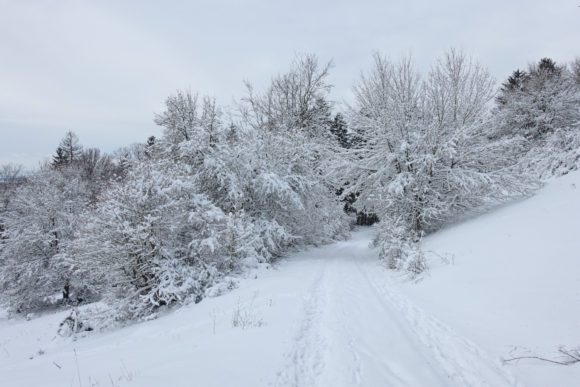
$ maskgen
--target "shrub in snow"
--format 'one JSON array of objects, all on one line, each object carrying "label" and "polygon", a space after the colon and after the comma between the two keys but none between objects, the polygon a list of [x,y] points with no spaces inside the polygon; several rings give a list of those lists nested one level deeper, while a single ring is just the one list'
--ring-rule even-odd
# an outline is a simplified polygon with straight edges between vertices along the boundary
[{"label": "shrub in snow", "polygon": [[383,222],[379,227],[379,234],[374,242],[379,248],[379,254],[385,261],[389,269],[407,272],[412,278],[417,277],[427,269],[427,263],[424,255],[419,245],[420,240],[420,236],[414,232],[409,232],[407,228],[400,224]]},{"label": "shrub in snow", "polygon": [[213,285],[225,275],[241,268],[269,261],[288,243],[289,237],[275,221],[251,218],[242,211],[226,214],[209,199],[201,190],[188,165],[172,162],[152,161],[133,167],[124,179],[109,190],[87,221],[69,254],[76,263],[76,277],[87,278],[104,297],[104,301],[116,309],[116,318],[122,320],[149,317],[162,307],[191,301],[200,302],[207,288]]},{"label": "shrub in snow", "polygon": [[236,328],[246,329],[251,328],[260,327],[264,325],[264,321],[258,314],[254,306],[255,302],[255,297],[247,304],[243,306],[240,299],[232,312],[232,326]]},{"label": "shrub in snow", "polygon": [[531,149],[523,158],[522,165],[522,169],[531,170],[535,171],[540,178],[545,179],[556,176],[561,176],[566,174],[571,171],[577,170],[580,166],[580,124],[575,127],[569,128],[564,128],[556,130],[538,145]]},{"label": "shrub in snow", "polygon": [[226,215],[203,195],[196,193],[195,187],[181,172],[177,167],[157,164],[146,164],[131,170],[124,182],[118,184],[110,190],[86,224],[72,252],[79,263],[79,271],[89,270],[93,280],[105,297],[105,301],[115,306],[119,313],[119,318],[128,319],[143,317],[155,312],[159,307],[181,302],[190,297],[199,300],[205,288],[214,282],[219,273],[229,271],[234,265],[224,248],[228,224]]},{"label": "shrub in snow", "polygon": [[60,336],[69,337],[84,331],[91,331],[94,329],[82,319],[77,309],[73,308],[70,313],[59,325],[57,332]]}]

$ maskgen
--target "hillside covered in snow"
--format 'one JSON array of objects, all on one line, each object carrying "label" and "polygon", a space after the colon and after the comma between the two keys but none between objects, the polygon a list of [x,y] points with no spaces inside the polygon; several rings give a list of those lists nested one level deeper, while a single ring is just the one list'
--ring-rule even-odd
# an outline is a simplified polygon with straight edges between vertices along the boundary
[{"label": "hillside covered in snow", "polygon": [[0,323],[0,373],[3,386],[192,386],[432,386],[575,386],[580,378],[580,364],[564,366],[533,359],[501,362],[519,356],[537,356],[558,360],[557,347],[579,348],[580,256],[580,172],[574,172],[552,181],[534,196],[442,230],[421,242],[430,266],[429,271],[411,281],[410,276],[388,271],[378,259],[378,250],[370,246],[377,228],[360,228],[351,239],[291,255],[271,266],[259,268],[244,279],[237,278],[235,289],[219,296],[211,297],[154,320],[107,332],[86,332],[76,337],[62,337],[56,333],[67,312],[49,313],[30,320],[1,318]]}]

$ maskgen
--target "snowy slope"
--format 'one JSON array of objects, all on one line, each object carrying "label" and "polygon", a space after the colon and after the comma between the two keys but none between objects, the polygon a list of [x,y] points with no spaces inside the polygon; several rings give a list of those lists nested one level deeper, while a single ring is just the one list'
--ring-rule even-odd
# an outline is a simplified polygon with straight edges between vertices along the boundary
[{"label": "snowy slope", "polygon": [[[418,285],[407,283],[404,290],[415,301],[432,314],[453,325],[460,333],[473,339],[495,356],[521,355],[532,354],[555,357],[557,348],[561,345],[580,347],[580,172],[575,172],[552,181],[532,198],[505,207],[488,214],[449,228],[426,238],[423,249],[430,251],[432,269],[429,276]],[[527,386],[580,386],[580,364],[565,367],[533,360],[522,360],[509,366]],[[455,262],[445,266],[438,255]]]},{"label": "snowy slope", "polygon": [[56,327],[63,314],[42,317],[31,321],[3,321],[0,326],[0,371],[2,386],[125,385],[144,386],[357,386],[503,386],[517,384],[496,359],[491,358],[475,345],[425,313],[396,291],[394,283],[379,265],[375,251],[369,249],[370,230],[356,233],[351,240],[312,250],[289,258],[274,269],[261,272],[258,279],[245,280],[239,288],[223,296],[206,300],[159,319],[109,333],[92,335],[75,341],[54,336]]},{"label": "snowy slope", "polygon": [[425,248],[442,256],[454,254],[454,264],[442,265],[432,252],[433,269],[418,285],[383,269],[377,259],[377,252],[369,247],[373,229],[355,231],[353,239],[290,256],[272,269],[258,271],[257,278],[242,280],[238,288],[220,297],[210,298],[159,319],[106,333],[94,333],[76,340],[57,336],[55,332],[65,313],[52,314],[28,321],[0,319],[0,386],[25,386],[301,386],[574,386],[580,378],[578,366],[562,367],[536,362],[502,365],[500,360],[516,345],[547,352],[561,344],[580,345],[579,308],[580,294],[579,239],[580,190],[580,173],[555,180],[537,196],[433,235],[425,240]]}]

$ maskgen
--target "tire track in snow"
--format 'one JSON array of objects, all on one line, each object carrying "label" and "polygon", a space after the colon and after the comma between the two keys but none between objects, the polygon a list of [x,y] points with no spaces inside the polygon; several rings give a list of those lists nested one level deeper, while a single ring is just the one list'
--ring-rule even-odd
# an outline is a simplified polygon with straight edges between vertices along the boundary
[{"label": "tire track in snow", "polygon": [[[332,320],[336,325],[335,329],[329,328],[334,333],[333,342],[338,342],[342,341],[345,352],[346,361],[341,364],[345,372],[344,381],[348,380],[348,385],[355,386],[362,386],[362,366],[360,350],[358,346],[357,341],[352,329],[347,322],[352,315],[358,311],[347,307],[347,302],[337,291],[337,285],[347,293],[352,295],[356,294],[349,281],[344,281],[339,274],[340,272],[336,270],[336,262],[334,262],[330,275],[334,289],[328,289],[333,292],[334,312]],[[340,384],[335,380],[333,386]]]},{"label": "tire track in snow", "polygon": [[356,266],[356,253],[358,249],[356,244],[346,244],[347,248],[341,249],[339,256],[329,264],[328,273],[332,303],[336,310],[331,309],[325,324],[334,335],[336,353],[327,360],[334,362],[328,366],[320,386],[372,386],[376,385],[397,386],[445,386],[447,381],[444,375],[436,368],[431,366],[436,363],[425,356],[419,343],[411,336],[405,334],[405,327],[399,325],[392,308],[388,308],[372,286],[366,281]]},{"label": "tire track in snow", "polygon": [[474,343],[457,334],[450,328],[424,312],[399,292],[395,283],[378,263],[376,253],[368,249],[368,240],[360,235],[352,240],[335,244],[312,252],[312,268],[318,271],[303,300],[301,315],[291,348],[286,355],[286,366],[277,373],[276,381],[269,386],[292,387],[391,386],[439,386],[484,387],[521,386],[511,374]]},{"label": "tire track in snow", "polygon": [[306,295],[303,307],[303,317],[301,321],[291,350],[286,356],[288,365],[283,370],[278,372],[277,379],[273,386],[280,387],[305,387],[316,386],[316,382],[324,366],[323,355],[326,345],[325,341],[321,334],[321,315],[324,308],[325,299],[324,301],[325,269],[326,263],[322,263],[320,271]]},{"label": "tire track in snow", "polygon": [[510,372],[504,369],[499,361],[493,359],[473,342],[453,332],[452,329],[429,315],[400,293],[384,271],[374,265],[375,273],[371,274],[370,270],[362,268],[358,263],[358,268],[380,297],[396,309],[425,347],[431,351],[433,357],[441,366],[452,380],[459,386],[497,387],[502,386],[516,386],[521,387],[521,385]]}]

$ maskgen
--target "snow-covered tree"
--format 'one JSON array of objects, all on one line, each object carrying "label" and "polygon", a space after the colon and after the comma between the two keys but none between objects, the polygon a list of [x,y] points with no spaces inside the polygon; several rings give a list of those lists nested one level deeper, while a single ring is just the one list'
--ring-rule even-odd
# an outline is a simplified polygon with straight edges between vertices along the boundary
[{"label": "snow-covered tree", "polygon": [[73,239],[80,220],[80,215],[88,204],[88,190],[84,181],[78,174],[58,172],[47,168],[27,177],[27,182],[17,189],[7,211],[4,215],[5,228],[3,245],[0,251],[0,286],[3,290],[2,300],[14,311],[25,311],[34,310],[52,303],[56,300],[69,301],[71,297],[71,273],[63,259],[63,253]]},{"label": "snow-covered tree", "polygon": [[282,229],[273,222],[250,219],[242,212],[226,214],[212,202],[211,198],[202,193],[187,164],[164,160],[154,160],[131,168],[124,180],[115,184],[85,223],[73,247],[68,250],[68,257],[76,268],[75,275],[88,281],[92,288],[104,296],[104,301],[113,308],[115,317],[121,320],[151,317],[160,307],[192,301],[199,302],[204,296],[206,289],[223,276],[244,266],[268,261],[277,248],[280,240],[287,237]]},{"label": "snow-covered tree", "polygon": [[[323,243],[347,232],[347,222],[336,197],[324,180],[325,155],[331,154],[328,144],[333,138],[329,130],[330,104],[326,99],[325,69],[319,70],[315,62],[303,61],[301,69],[276,79],[267,94],[281,103],[282,95],[290,90],[302,99],[284,110],[279,106],[275,114],[266,119],[262,109],[246,100],[241,118],[226,117],[211,97],[200,98],[188,91],[180,91],[167,99],[165,110],[155,116],[155,122],[164,127],[164,135],[142,146],[130,148],[119,156],[125,159],[122,178],[102,195],[95,211],[88,212],[79,235],[64,255],[75,275],[91,284],[91,289],[103,294],[107,303],[114,307],[117,317],[123,319],[143,318],[155,313],[160,307],[202,298],[206,289],[222,276],[245,265],[267,262],[283,253],[290,245]],[[264,96],[252,94],[251,98],[264,102]],[[293,84],[294,80],[315,85]],[[256,122],[268,122],[265,127]]]},{"label": "snow-covered tree", "polygon": [[119,171],[111,156],[107,154],[103,154],[98,148],[88,148],[83,150],[76,162],[59,168],[59,171],[64,174],[79,174],[84,183],[88,188],[91,205],[96,203],[101,192],[107,189],[108,185],[114,180],[118,178]]},{"label": "snow-covered tree", "polygon": [[562,176],[572,171],[580,169],[580,122],[577,125],[566,128],[557,129],[543,140],[540,146],[533,147],[523,158],[521,165],[521,169],[534,171],[540,179],[548,179],[557,176]]},{"label": "snow-covered tree", "polygon": [[522,171],[532,171],[542,178],[563,174],[580,166],[578,145],[580,141],[580,83],[578,83],[578,61],[572,63],[570,67],[559,65],[549,58],[545,58],[529,66],[527,72],[517,70],[503,83],[499,93],[494,111],[494,138],[513,138],[520,136],[526,139],[525,146],[518,151]]},{"label": "snow-covered tree", "polygon": [[78,136],[72,131],[68,131],[60,142],[60,143],[53,158],[53,166],[57,168],[61,166],[70,164],[78,161],[81,156],[83,151],[82,147],[79,142]]},{"label": "snow-covered tree", "polygon": [[256,93],[252,85],[247,83],[248,94],[244,101],[244,106],[247,110],[246,118],[252,126],[277,131],[303,131],[310,137],[326,137],[331,121],[330,112],[331,106],[328,99],[328,93],[332,87],[327,80],[332,63],[329,62],[321,66],[316,55],[297,55],[288,72],[274,77],[268,89],[263,93]]},{"label": "snow-covered tree", "polygon": [[326,81],[331,64],[320,66],[316,57],[311,54],[297,58],[288,72],[274,78],[264,93],[259,93],[248,85],[248,95],[241,104],[242,122],[246,129],[246,145],[245,164],[250,167],[247,180],[251,182],[248,205],[255,211],[275,220],[304,243],[318,243],[344,233],[346,220],[335,194],[336,183],[327,172],[329,166],[335,163],[338,141],[330,130],[332,124],[328,94],[332,86]]},{"label": "snow-covered tree", "polygon": [[23,168],[21,165],[11,164],[0,165],[0,214],[7,209],[10,200],[14,193],[14,191],[19,185],[25,181],[23,174],[22,175]]},{"label": "snow-covered tree", "polygon": [[346,152],[350,160],[348,172],[343,177],[349,184],[345,194],[358,193],[355,205],[376,211],[381,219],[383,254],[393,261],[390,266],[397,267],[400,254],[393,251],[394,245],[392,239],[418,240],[425,232],[433,231],[453,218],[479,207],[521,194],[526,191],[526,184],[506,168],[514,162],[508,150],[518,145],[507,141],[489,142],[489,127],[487,117],[487,104],[493,97],[493,81],[484,68],[453,49],[436,62],[425,79],[414,68],[411,59],[407,58],[395,64],[376,54],[373,69],[359,81],[355,88],[356,103],[350,110],[350,126],[361,140],[353,150]]},{"label": "snow-covered tree", "polygon": [[242,160],[250,168],[247,172],[249,187],[245,206],[246,211],[256,216],[274,220],[296,238],[296,242],[306,244],[315,244],[330,240],[345,233],[346,229],[346,219],[332,187],[326,184],[320,172],[324,169],[320,163],[330,161],[326,159],[319,160],[318,147],[313,147],[311,141],[301,132],[283,134],[257,131],[247,143],[247,149],[251,149]]},{"label": "snow-covered tree", "polygon": [[166,111],[155,116],[155,123],[166,128],[165,137],[170,142],[178,143],[191,140],[195,135],[194,130],[199,121],[198,112],[198,95],[192,95],[190,91],[186,91],[178,90],[175,95],[168,97],[165,102],[166,107]]},{"label": "snow-covered tree", "polygon": [[564,128],[574,124],[580,120],[580,95],[578,87],[575,82],[573,73],[565,66],[559,65],[549,58],[543,58],[536,64],[531,64],[526,72],[517,70],[503,83],[497,98],[497,106],[495,110],[496,128],[495,136],[522,136],[529,140],[531,146],[559,128]]},{"label": "snow-covered tree", "polygon": [[217,273],[224,272],[227,258],[223,247],[227,228],[227,216],[204,196],[196,193],[196,188],[176,164],[149,164],[145,163],[131,170],[126,178],[107,192],[102,201],[83,227],[74,248],[69,251],[70,259],[77,263],[77,275],[91,279],[94,288],[98,289],[115,310],[119,319],[131,319],[145,317],[155,312],[159,307],[185,301],[189,296],[201,298],[206,287],[212,284]]},{"label": "snow-covered tree", "polygon": [[[325,180],[324,165],[332,162],[333,150],[330,144],[336,146],[336,140],[329,131],[331,122],[328,95],[330,88],[326,81],[329,65],[321,67],[314,56],[305,56],[297,59],[290,71],[274,78],[264,93],[259,93],[250,87],[247,98],[240,105],[240,116],[225,115],[212,99],[204,98],[201,105],[198,98],[187,92],[181,92],[168,99],[166,110],[156,116],[156,122],[165,128],[165,137],[160,139],[158,157],[178,160],[191,168],[190,174],[199,192],[207,196],[212,202],[226,213],[237,214],[241,212],[254,221],[275,223],[284,233],[275,232],[280,238],[279,250],[292,239],[297,243],[320,243],[344,231],[346,223],[332,190]],[[320,223],[329,224],[325,227],[317,227]]]},{"label": "snow-covered tree", "polygon": [[574,80],[578,88],[579,87],[580,89],[580,58],[576,58],[572,63],[571,65],[571,69]]},{"label": "snow-covered tree", "polygon": [[90,148],[84,149],[75,133],[69,131],[65,135],[58,146],[50,164],[52,168],[59,171],[64,174],[71,174],[75,175],[80,174],[81,177],[89,187],[92,202],[95,202],[99,193],[105,188],[109,181],[115,178],[119,171],[117,166],[110,155],[104,154],[97,148]]},{"label": "snow-covered tree", "polygon": [[188,158],[187,163],[194,164],[202,162],[204,153],[210,148],[214,147],[219,140],[220,132],[222,128],[221,117],[222,113],[215,100],[207,96],[200,99],[197,94],[193,94],[188,90],[178,90],[175,94],[167,98],[165,104],[165,110],[155,116],[155,123],[164,127],[164,135],[161,139],[161,149],[165,149],[166,157]]},{"label": "snow-covered tree", "polygon": [[337,113],[334,118],[330,127],[331,132],[336,138],[340,146],[344,148],[350,148],[351,144],[351,140],[348,132],[347,125],[344,117],[341,113]]},{"label": "snow-covered tree", "polygon": [[25,179],[22,175],[23,166],[12,164],[0,165],[0,251],[2,248],[3,240],[7,237],[3,234],[5,230],[4,219],[3,221],[4,214],[8,211],[11,199],[13,199],[15,192],[19,185],[24,184]]}]

